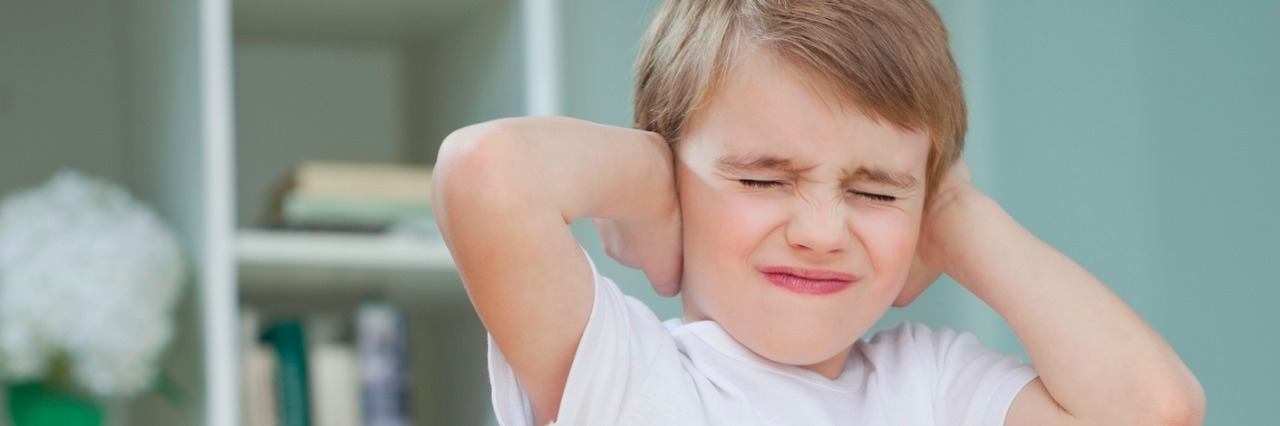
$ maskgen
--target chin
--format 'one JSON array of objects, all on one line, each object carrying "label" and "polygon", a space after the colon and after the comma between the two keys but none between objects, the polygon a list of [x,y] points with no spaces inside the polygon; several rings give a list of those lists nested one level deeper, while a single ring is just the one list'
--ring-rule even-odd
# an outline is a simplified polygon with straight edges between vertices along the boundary
[{"label": "chin", "polygon": [[765,358],[778,363],[799,366],[813,365],[828,360],[844,351],[848,351],[855,341],[863,334],[847,327],[828,327],[821,330],[800,328],[779,329],[771,327],[770,329],[756,330],[749,339],[738,339],[752,351]]}]

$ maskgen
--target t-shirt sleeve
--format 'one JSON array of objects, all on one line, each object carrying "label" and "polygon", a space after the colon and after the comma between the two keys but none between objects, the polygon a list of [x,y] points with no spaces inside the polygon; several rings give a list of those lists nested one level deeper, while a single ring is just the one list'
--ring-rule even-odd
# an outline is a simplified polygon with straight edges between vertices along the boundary
[{"label": "t-shirt sleeve", "polygon": [[894,341],[900,361],[909,365],[903,367],[923,373],[932,396],[934,414],[937,425],[982,425],[1001,426],[1013,400],[1025,385],[1038,376],[1034,368],[1017,357],[1000,354],[982,345],[972,333],[957,333],[950,329],[941,329],[936,332],[921,324],[906,323],[896,328],[878,333],[871,343],[880,338]]},{"label": "t-shirt sleeve", "polygon": [[[624,295],[612,280],[599,274],[588,256],[594,278],[595,295],[591,312],[575,354],[560,405],[558,418],[554,425],[594,425],[615,424],[651,372],[656,359],[661,355],[673,356],[677,353],[670,334],[648,307],[638,300]],[[490,336],[488,354],[493,403],[499,422],[508,426],[533,424],[528,398],[499,348]]]}]

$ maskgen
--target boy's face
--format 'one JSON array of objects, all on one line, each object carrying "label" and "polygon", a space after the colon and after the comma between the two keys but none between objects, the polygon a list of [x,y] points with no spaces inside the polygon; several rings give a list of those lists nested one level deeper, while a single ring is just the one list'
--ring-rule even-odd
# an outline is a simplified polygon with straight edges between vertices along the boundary
[{"label": "boy's face", "polygon": [[840,372],[850,346],[883,315],[903,286],[913,257],[924,203],[926,162],[930,146],[927,133],[901,130],[884,121],[876,122],[856,109],[838,105],[834,96],[819,95],[821,85],[805,83],[801,74],[765,53],[753,50],[740,57],[709,103],[691,117],[681,142],[676,145],[677,171],[684,230],[684,263],[683,288],[686,321],[714,320],[744,346],[775,362],[801,366],[832,378]]}]

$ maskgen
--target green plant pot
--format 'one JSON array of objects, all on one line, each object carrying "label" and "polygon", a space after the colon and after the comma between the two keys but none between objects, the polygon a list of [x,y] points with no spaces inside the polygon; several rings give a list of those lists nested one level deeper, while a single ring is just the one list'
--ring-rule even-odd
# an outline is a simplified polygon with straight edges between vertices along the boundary
[{"label": "green plant pot", "polygon": [[7,403],[12,426],[102,426],[103,410],[99,404],[89,398],[50,386],[43,382],[7,384]]}]

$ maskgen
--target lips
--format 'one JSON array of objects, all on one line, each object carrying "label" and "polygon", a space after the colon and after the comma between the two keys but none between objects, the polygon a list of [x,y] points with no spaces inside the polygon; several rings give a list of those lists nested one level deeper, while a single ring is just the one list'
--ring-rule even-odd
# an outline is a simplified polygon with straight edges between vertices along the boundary
[{"label": "lips", "polygon": [[837,293],[852,285],[860,278],[853,274],[837,271],[821,269],[801,268],[782,266],[771,266],[759,269],[772,284],[797,293],[815,295],[825,295]]}]

